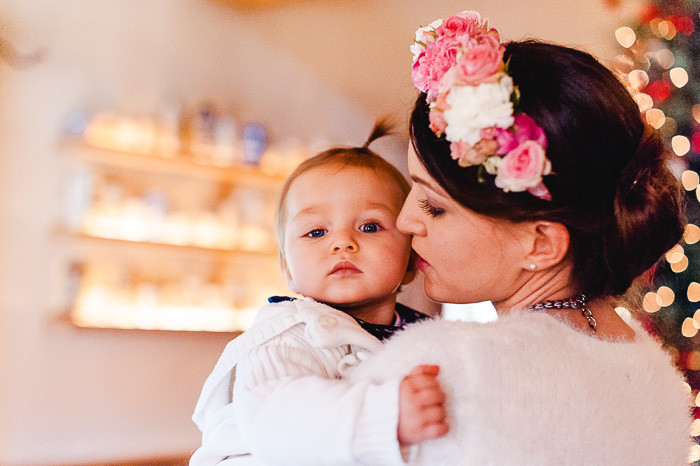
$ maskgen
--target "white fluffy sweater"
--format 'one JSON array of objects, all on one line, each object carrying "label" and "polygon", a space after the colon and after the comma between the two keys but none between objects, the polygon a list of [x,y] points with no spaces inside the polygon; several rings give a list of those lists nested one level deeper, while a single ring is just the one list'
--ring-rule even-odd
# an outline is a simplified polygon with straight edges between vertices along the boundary
[{"label": "white fluffy sweater", "polygon": [[352,380],[370,379],[380,381],[405,373],[417,364],[439,364],[441,369],[439,377],[448,397],[450,432],[443,438],[425,442],[413,450],[412,464],[439,465],[564,465],[575,464],[598,465],[686,465],[690,444],[689,394],[682,386],[682,376],[673,366],[669,357],[638,325],[632,324],[638,336],[631,342],[603,341],[573,329],[550,315],[518,311],[487,325],[439,320],[414,324],[393,338],[370,359],[357,367],[351,375]]}]

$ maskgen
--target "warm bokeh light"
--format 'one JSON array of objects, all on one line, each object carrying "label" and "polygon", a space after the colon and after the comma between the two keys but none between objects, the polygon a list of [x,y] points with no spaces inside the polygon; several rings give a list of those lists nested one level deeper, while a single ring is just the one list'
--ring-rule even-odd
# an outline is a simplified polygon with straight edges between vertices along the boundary
[{"label": "warm bokeh light", "polygon": [[682,156],[688,153],[691,147],[690,140],[686,137],[682,135],[675,135],[671,140],[671,145],[673,150],[678,156]]},{"label": "warm bokeh light", "polygon": [[670,70],[669,75],[672,82],[676,87],[680,88],[686,85],[689,79],[688,74],[686,70],[680,67],[677,67]]},{"label": "warm bokeh light", "polygon": [[[695,401],[695,405],[698,407],[700,407],[700,390],[696,396]],[[695,353],[697,353],[696,351]]]},{"label": "warm bokeh light", "polygon": [[[686,367],[691,370],[695,371],[700,370],[700,352],[696,351],[693,351],[688,354],[686,362]],[[696,399],[696,405],[700,407],[699,401],[700,403],[700,393]],[[697,328],[696,331],[697,333]]]},{"label": "warm bokeh light", "polygon": [[688,338],[692,338],[698,333],[698,329],[693,325],[693,319],[688,317],[684,320],[682,325],[681,330],[682,335]]},{"label": "warm bokeh light", "polygon": [[672,271],[676,273],[680,273],[684,271],[688,268],[689,262],[688,258],[684,255],[680,261],[673,263],[669,264]]},{"label": "warm bokeh light", "polygon": [[[644,93],[638,93],[634,95],[634,98],[640,108],[640,112],[645,112],[649,110],[653,107],[653,100],[648,94]],[[700,116],[700,111],[699,114]]]},{"label": "warm bokeh light", "polygon": [[647,292],[643,300],[643,307],[646,312],[650,313],[654,313],[658,311],[661,307],[658,301],[657,293],[652,292]]},{"label": "warm bokeh light", "polygon": [[635,43],[636,39],[636,35],[634,31],[629,27],[626,26],[618,28],[615,32],[615,36],[618,42],[622,47],[627,48],[631,47]]},{"label": "warm bokeh light", "polygon": [[637,90],[641,90],[647,86],[649,82],[649,78],[647,73],[643,70],[635,69],[630,72],[628,76],[629,81],[631,86]]},{"label": "warm bokeh light", "polygon": [[689,301],[694,302],[700,301],[700,283],[694,282],[693,282],[688,286],[687,295]]},{"label": "warm bokeh light", "polygon": [[696,461],[700,461],[700,445],[696,445],[691,446],[690,452],[688,458],[688,462],[691,463],[695,463]]},{"label": "warm bokeh light", "polygon": [[683,237],[684,241],[688,244],[694,244],[700,240],[700,227],[694,224],[690,223],[686,225]]},{"label": "warm bokeh light", "polygon": [[694,419],[691,425],[691,436],[700,436],[700,419]]},{"label": "warm bokeh light", "polygon": [[680,245],[676,245],[667,252],[665,256],[667,261],[672,264],[681,261],[684,255],[684,248]]},{"label": "warm bokeh light", "polygon": [[664,125],[666,118],[664,113],[661,109],[653,108],[646,112],[646,119],[649,124],[656,129],[660,128]]},{"label": "warm bokeh light", "polygon": [[700,123],[700,104],[697,104],[692,107],[692,111],[693,117],[694,118],[696,122]]},{"label": "warm bokeh light", "polygon": [[694,324],[696,328],[700,329],[700,309],[699,309],[694,313],[693,318]]},{"label": "warm bokeh light", "polygon": [[672,304],[675,298],[675,294],[671,288],[667,286],[662,286],[656,291],[657,296],[657,300],[660,306],[666,307]]},{"label": "warm bokeh light", "polygon": [[671,50],[664,48],[656,53],[656,59],[660,66],[666,69],[670,69],[675,62],[675,56]]}]

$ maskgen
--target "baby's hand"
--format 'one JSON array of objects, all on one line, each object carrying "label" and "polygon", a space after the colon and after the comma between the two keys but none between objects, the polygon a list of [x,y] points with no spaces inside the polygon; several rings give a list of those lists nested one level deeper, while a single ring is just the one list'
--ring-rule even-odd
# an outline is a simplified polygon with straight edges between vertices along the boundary
[{"label": "baby's hand", "polygon": [[411,445],[426,440],[443,436],[448,432],[449,428],[446,420],[445,395],[436,379],[439,372],[439,365],[421,365],[416,367],[400,382],[399,396],[398,440],[401,445]]}]

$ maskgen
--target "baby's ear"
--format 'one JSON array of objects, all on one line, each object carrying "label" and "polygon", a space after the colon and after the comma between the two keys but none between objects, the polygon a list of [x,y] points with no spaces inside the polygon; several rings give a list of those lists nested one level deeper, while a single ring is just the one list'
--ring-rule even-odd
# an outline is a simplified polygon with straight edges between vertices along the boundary
[{"label": "baby's ear", "polygon": [[401,284],[406,285],[410,283],[415,279],[417,272],[417,256],[415,252],[411,250],[409,261],[406,272],[402,280]]}]

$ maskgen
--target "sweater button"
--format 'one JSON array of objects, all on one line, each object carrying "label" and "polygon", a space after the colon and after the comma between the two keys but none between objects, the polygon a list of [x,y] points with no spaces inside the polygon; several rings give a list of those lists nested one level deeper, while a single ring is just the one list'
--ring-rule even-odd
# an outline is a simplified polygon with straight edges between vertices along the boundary
[{"label": "sweater button", "polygon": [[320,316],[319,319],[319,325],[324,329],[329,331],[334,329],[337,325],[337,320],[335,317],[331,316]]}]

